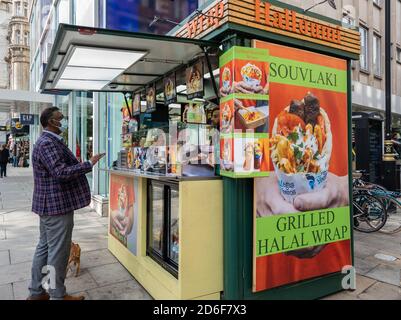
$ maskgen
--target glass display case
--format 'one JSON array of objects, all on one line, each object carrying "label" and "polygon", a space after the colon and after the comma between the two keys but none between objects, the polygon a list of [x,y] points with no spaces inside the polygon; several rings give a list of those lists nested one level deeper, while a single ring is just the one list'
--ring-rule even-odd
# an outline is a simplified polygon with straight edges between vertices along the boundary
[{"label": "glass display case", "polygon": [[147,217],[148,223],[147,255],[154,259],[168,271],[176,277],[178,277],[179,253],[179,197],[178,184],[174,183],[162,182],[150,179],[148,181]]}]

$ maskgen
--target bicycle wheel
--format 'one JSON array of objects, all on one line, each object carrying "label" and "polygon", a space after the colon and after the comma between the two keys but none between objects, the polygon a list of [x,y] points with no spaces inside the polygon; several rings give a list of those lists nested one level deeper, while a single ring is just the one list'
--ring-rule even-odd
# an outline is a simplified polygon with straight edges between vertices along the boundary
[{"label": "bicycle wheel", "polygon": [[387,211],[387,221],[385,225],[380,230],[380,232],[388,234],[393,234],[401,231],[401,203],[391,198],[388,198],[387,200],[391,206],[389,204],[389,208]]},{"label": "bicycle wheel", "polygon": [[375,232],[381,229],[386,223],[387,218],[387,214],[386,209],[382,201],[378,198],[369,194],[365,193],[358,193],[353,195],[354,222],[354,229],[355,229],[361,232],[368,233]]}]

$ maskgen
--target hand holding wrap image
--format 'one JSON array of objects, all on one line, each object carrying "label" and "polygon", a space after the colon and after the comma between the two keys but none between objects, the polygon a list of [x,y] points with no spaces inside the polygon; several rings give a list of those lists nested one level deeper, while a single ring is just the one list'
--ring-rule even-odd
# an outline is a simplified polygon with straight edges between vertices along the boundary
[{"label": "hand holding wrap image", "polygon": [[254,40],[255,47],[269,50],[270,71],[270,97],[269,114],[270,148],[270,166],[273,170],[269,177],[255,178],[254,187],[254,266],[253,291],[257,292],[341,271],[344,266],[351,265],[350,222],[348,176],[347,72],[347,61],[305,51]]}]

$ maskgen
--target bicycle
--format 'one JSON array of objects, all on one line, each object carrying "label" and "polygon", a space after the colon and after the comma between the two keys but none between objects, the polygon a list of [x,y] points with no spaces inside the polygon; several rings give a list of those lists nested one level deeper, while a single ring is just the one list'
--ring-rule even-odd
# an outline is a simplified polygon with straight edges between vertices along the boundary
[{"label": "bicycle", "polygon": [[376,184],[364,181],[362,177],[365,172],[361,171],[359,172],[362,176],[353,180],[353,185],[354,189],[369,191],[369,193],[377,198],[382,202],[385,207],[387,218],[386,223],[379,231],[383,233],[389,234],[393,234],[401,231],[401,201],[397,199],[401,197],[401,192],[390,191],[386,189],[386,188]]},{"label": "bicycle", "polygon": [[387,219],[387,214],[385,206],[383,202],[378,198],[373,195],[367,190],[362,188],[358,188],[353,190],[353,209],[354,229],[366,233],[370,233],[375,232],[381,230],[385,226]]}]

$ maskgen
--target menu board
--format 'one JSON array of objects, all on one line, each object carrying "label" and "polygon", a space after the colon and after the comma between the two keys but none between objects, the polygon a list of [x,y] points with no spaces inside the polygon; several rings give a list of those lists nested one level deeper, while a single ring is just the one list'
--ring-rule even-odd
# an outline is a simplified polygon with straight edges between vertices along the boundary
[{"label": "menu board", "polygon": [[164,97],[165,105],[168,105],[177,101],[176,82],[176,78],[175,73],[174,73],[170,75],[166,77],[165,77],[163,82],[164,84]]},{"label": "menu board", "polygon": [[149,86],[146,91],[146,103],[147,101],[146,108],[146,112],[148,113],[152,112],[156,110],[156,95],[155,84]]},{"label": "menu board", "polygon": [[238,47],[233,47],[220,57],[220,93],[222,97],[220,101],[220,128],[221,132],[220,153],[221,175],[236,178],[245,178],[269,175],[269,141],[268,137],[269,123],[269,52],[265,49]]},{"label": "menu board", "polygon": [[186,77],[187,97],[189,99],[200,98],[204,96],[204,70],[203,63],[200,59],[199,61],[188,68],[186,70]]}]

